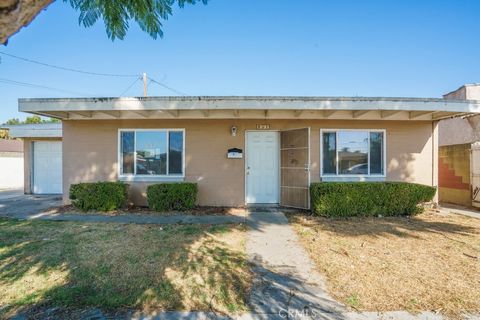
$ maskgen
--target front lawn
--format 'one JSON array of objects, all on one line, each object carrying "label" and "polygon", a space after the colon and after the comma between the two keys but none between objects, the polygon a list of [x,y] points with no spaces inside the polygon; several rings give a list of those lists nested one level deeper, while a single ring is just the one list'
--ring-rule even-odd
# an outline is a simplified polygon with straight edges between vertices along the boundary
[{"label": "front lawn", "polygon": [[179,310],[209,310],[230,314],[246,310],[246,300],[251,281],[251,276],[244,249],[245,229],[243,225],[224,225],[216,226],[194,225],[129,225],[62,222],[22,221],[0,219],[0,317],[11,315],[21,309],[30,309],[42,306],[60,306],[66,308],[77,308],[96,307],[106,310],[129,308],[142,311]]},{"label": "front lawn", "polygon": [[368,218],[332,219],[295,215],[289,217],[301,240],[321,273],[326,277],[328,290],[331,295],[355,310],[366,311],[384,311],[407,310],[411,312],[433,310],[452,316],[458,316],[463,312],[480,312],[480,220],[458,215],[443,216],[433,213],[427,213],[411,218]]}]

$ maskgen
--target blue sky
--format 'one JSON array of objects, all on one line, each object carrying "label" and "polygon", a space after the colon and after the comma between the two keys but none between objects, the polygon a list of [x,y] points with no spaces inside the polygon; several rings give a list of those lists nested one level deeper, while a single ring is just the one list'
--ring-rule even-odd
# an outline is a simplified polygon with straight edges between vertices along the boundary
[{"label": "blue sky", "polygon": [[[439,97],[465,83],[480,82],[480,25],[477,18],[480,13],[480,1],[472,0],[378,1],[306,0],[210,0],[208,5],[197,5],[175,10],[174,14],[164,25],[165,38],[154,40],[132,23],[126,39],[112,42],[107,37],[101,20],[92,29],[78,26],[78,13],[62,1],[54,2],[27,27],[11,38],[7,46],[0,47],[0,51],[52,64],[96,72],[136,74],[147,72],[149,76],[189,95],[286,95]],[[76,92],[89,96],[119,96],[135,79],[88,76],[47,68],[0,55],[0,78],[32,83]],[[21,97],[64,97],[81,95],[0,83],[0,124],[12,117],[26,117],[17,112],[17,99]],[[176,95],[152,82],[149,87],[149,95]],[[142,84],[138,82],[124,95],[131,96],[142,95]]]}]

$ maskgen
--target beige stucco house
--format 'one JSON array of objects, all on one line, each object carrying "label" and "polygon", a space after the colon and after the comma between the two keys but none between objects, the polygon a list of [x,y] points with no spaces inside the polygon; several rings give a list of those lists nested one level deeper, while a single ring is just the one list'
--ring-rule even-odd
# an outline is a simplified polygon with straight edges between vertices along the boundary
[{"label": "beige stucco house", "polygon": [[70,184],[80,182],[105,180],[126,182],[130,185],[131,201],[140,205],[146,205],[146,186],[151,183],[185,181],[199,183],[199,205],[226,206],[242,206],[248,204],[278,204],[297,207],[309,207],[309,182],[324,181],[405,181],[437,186],[438,166],[438,120],[480,112],[480,103],[462,100],[403,98],[316,97],[144,97],[128,98],[19,99],[19,111],[63,119],[62,161],[64,201],[68,201]]}]

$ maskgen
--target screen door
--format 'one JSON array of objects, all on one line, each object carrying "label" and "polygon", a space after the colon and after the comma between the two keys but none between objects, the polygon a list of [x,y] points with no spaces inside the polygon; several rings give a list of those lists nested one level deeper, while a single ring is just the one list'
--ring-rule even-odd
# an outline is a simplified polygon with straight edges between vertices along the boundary
[{"label": "screen door", "polygon": [[281,205],[291,207],[308,209],[310,205],[309,199],[310,169],[309,140],[310,136],[310,128],[301,128],[303,129],[286,130],[281,132],[280,137],[281,171]]}]

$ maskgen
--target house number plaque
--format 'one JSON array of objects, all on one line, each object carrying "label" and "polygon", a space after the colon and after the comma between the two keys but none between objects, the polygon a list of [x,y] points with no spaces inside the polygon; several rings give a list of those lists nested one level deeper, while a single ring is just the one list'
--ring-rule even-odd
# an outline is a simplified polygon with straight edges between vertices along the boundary
[{"label": "house number plaque", "polygon": [[268,124],[257,124],[256,127],[257,130],[266,130],[270,129],[270,125]]}]

